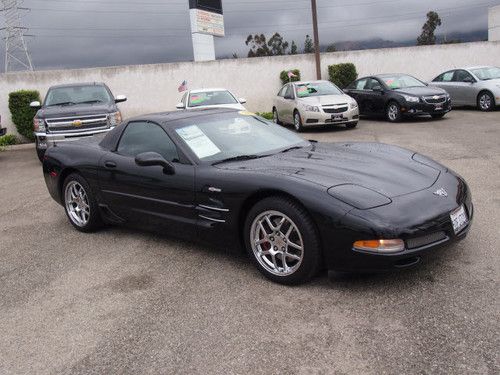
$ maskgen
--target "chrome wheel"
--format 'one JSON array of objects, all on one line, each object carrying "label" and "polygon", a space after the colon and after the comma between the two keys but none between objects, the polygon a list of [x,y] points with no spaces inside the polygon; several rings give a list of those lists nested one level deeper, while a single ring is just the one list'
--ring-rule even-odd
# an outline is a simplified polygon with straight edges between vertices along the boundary
[{"label": "chrome wheel", "polygon": [[487,111],[491,108],[492,104],[492,101],[490,95],[486,93],[484,93],[480,96],[479,101],[480,110]]},{"label": "chrome wheel", "polygon": [[67,184],[65,191],[65,204],[66,210],[71,221],[76,225],[80,227],[84,227],[89,223],[90,215],[90,209],[89,200],[86,192],[82,185],[76,181],[72,181]]},{"label": "chrome wheel", "polygon": [[299,131],[301,128],[301,123],[300,114],[297,112],[295,112],[294,117],[294,126],[297,131]]},{"label": "chrome wheel", "polygon": [[279,124],[278,114],[276,110],[274,110],[273,113],[273,121],[275,124]]},{"label": "chrome wheel", "polygon": [[257,216],[252,223],[250,231],[250,243],[255,257],[261,266],[268,272],[277,276],[288,276],[294,273],[300,266],[302,262],[304,254],[304,244],[301,233],[295,223],[286,215],[278,211],[265,211]]},{"label": "chrome wheel", "polygon": [[390,121],[396,121],[399,115],[399,110],[398,106],[394,103],[393,103],[389,105],[387,112],[388,117]]}]

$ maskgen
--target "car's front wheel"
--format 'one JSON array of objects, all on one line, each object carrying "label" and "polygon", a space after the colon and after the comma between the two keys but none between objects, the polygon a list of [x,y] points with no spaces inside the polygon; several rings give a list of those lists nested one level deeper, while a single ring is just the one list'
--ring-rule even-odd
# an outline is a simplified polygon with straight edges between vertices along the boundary
[{"label": "car's front wheel", "polygon": [[276,108],[273,108],[273,122],[279,125],[283,125],[283,124],[279,119],[278,113]]},{"label": "car's front wheel", "polygon": [[46,149],[43,149],[39,147],[39,144],[37,139],[35,142],[35,147],[37,156],[39,160],[39,161],[43,163],[44,156],[46,151]]},{"label": "car's front wheel", "polygon": [[302,122],[302,120],[300,114],[298,110],[295,110],[294,113],[294,127],[297,132],[302,132],[304,129]]},{"label": "car's front wheel", "polygon": [[484,91],[479,94],[477,101],[477,104],[478,108],[482,111],[492,111],[495,105],[495,101],[493,95],[486,91]]},{"label": "car's front wheel", "polygon": [[400,105],[396,102],[395,101],[391,101],[387,106],[386,111],[386,117],[388,121],[393,122],[398,122],[400,121],[402,117]]},{"label": "car's front wheel", "polygon": [[303,283],[315,275],[319,267],[320,257],[320,243],[317,231],[308,213],[297,203],[290,199],[282,197],[269,197],[257,203],[250,211],[246,220],[244,229],[245,243],[247,251],[261,273],[273,281],[289,285]]},{"label": "car's front wheel", "polygon": [[97,203],[93,195],[90,187],[86,180],[80,175],[76,173],[72,173],[65,179],[63,187],[63,197],[65,210],[71,224],[78,230],[84,232],[90,232],[95,230],[102,226],[102,222]]}]

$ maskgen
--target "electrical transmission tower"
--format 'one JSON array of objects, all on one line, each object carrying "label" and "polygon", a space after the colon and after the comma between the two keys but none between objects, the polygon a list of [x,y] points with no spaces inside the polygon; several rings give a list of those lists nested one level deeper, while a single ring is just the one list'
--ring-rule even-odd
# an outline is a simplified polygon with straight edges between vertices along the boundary
[{"label": "electrical transmission tower", "polygon": [[25,40],[25,32],[26,28],[21,25],[20,10],[30,10],[27,8],[20,7],[22,0],[0,0],[0,11],[5,15],[5,27],[0,30],[5,30],[5,72],[21,70],[33,71],[33,64]]}]

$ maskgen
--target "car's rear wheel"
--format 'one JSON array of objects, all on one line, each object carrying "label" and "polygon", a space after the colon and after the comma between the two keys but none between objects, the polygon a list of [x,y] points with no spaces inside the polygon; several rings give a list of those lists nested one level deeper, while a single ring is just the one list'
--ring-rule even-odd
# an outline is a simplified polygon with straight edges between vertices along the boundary
[{"label": "car's rear wheel", "polygon": [[400,105],[396,102],[392,101],[388,103],[386,110],[386,117],[388,121],[393,122],[398,122],[400,121],[402,117]]},{"label": "car's rear wheel", "polygon": [[269,197],[257,203],[250,211],[246,220],[244,229],[245,243],[247,251],[261,273],[271,280],[280,283],[290,285],[302,283],[314,276],[319,268],[320,256],[319,238],[315,226],[307,212],[298,204],[292,200],[281,197]]},{"label": "car's rear wheel", "polygon": [[477,104],[478,108],[482,111],[492,111],[495,105],[495,101],[493,96],[490,92],[484,91],[478,95],[477,102]]},{"label": "car's rear wheel", "polygon": [[346,124],[346,128],[350,129],[355,128],[358,124],[358,122],[353,122],[355,123],[348,123]]},{"label": "car's rear wheel", "polygon": [[278,113],[276,108],[273,108],[273,122],[279,125],[283,125],[283,124],[279,119]]},{"label": "car's rear wheel", "polygon": [[304,129],[302,122],[302,120],[300,114],[298,110],[295,110],[294,113],[294,127],[297,132],[302,132]]},{"label": "car's rear wheel", "polygon": [[78,230],[84,232],[90,232],[95,230],[102,226],[102,222],[97,203],[87,182],[82,176],[76,173],[72,173],[65,179],[63,187],[63,197],[65,210],[71,224]]}]

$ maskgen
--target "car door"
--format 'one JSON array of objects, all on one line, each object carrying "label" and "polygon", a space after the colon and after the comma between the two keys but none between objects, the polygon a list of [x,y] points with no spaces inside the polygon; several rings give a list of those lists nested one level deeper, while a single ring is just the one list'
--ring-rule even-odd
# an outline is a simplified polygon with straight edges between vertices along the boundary
[{"label": "car door", "polygon": [[384,113],[385,107],[385,93],[383,88],[383,84],[375,78],[368,78],[364,87],[363,93],[364,97],[364,105],[366,108],[366,112],[376,114]]},{"label": "car door", "polygon": [[293,123],[293,112],[296,107],[294,92],[294,88],[293,84],[287,84],[286,90],[283,99],[282,114],[283,114],[281,118],[287,123]]},{"label": "car door", "polygon": [[452,100],[452,104],[461,104],[458,97],[455,83],[454,78],[456,70],[452,70],[443,73],[437,77],[432,81],[432,85],[439,87],[447,91],[450,96]]},{"label": "car door", "polygon": [[352,90],[349,90],[349,94],[358,102],[359,108],[361,114],[370,114],[369,107],[367,104],[367,100],[368,98],[367,93],[364,89],[366,85],[368,78],[363,78],[354,82]]},{"label": "car door", "polygon": [[[161,226],[180,234],[185,234],[189,235],[195,232],[196,217],[195,212],[194,174],[194,166],[180,160],[185,160],[176,146],[162,127],[155,123],[147,121],[134,121],[127,124],[115,151],[109,151],[101,159],[99,163],[99,181],[103,199],[113,213],[129,221],[138,222],[147,226]],[[144,152],[157,152],[174,165],[175,173],[171,175],[165,174],[161,166],[138,166],[135,161],[135,156]]]},{"label": "car door", "polygon": [[471,74],[465,70],[460,69],[455,71],[453,82],[456,100],[461,104],[466,105],[476,105],[476,95],[477,95],[475,86],[476,82],[475,78]]}]

